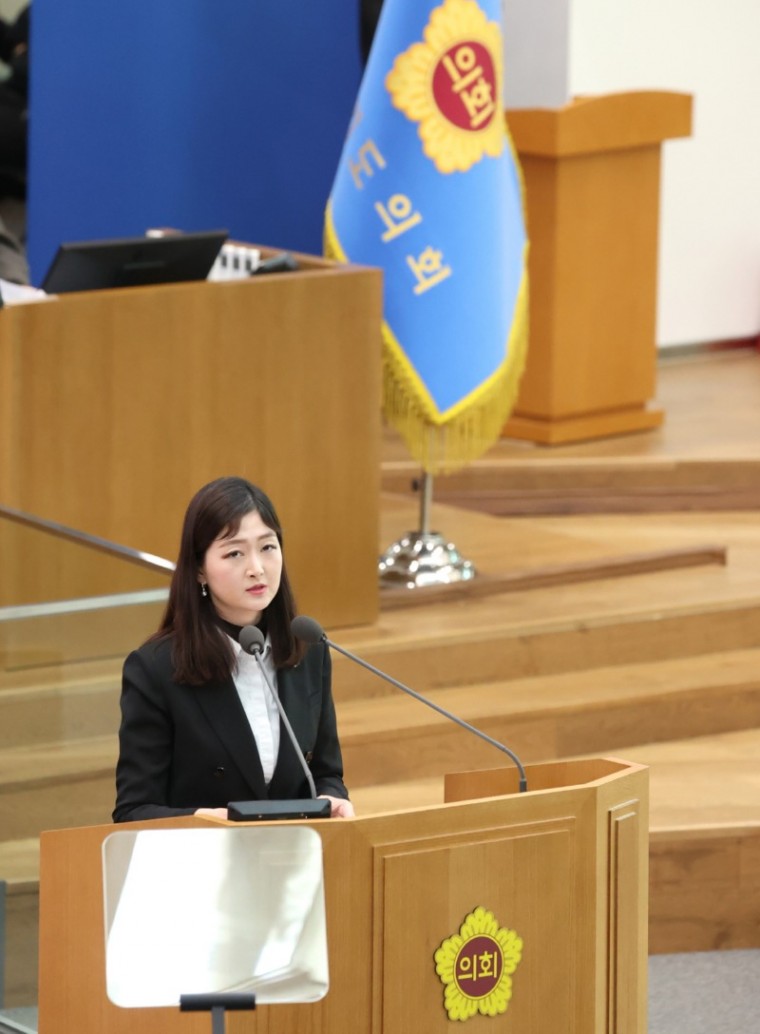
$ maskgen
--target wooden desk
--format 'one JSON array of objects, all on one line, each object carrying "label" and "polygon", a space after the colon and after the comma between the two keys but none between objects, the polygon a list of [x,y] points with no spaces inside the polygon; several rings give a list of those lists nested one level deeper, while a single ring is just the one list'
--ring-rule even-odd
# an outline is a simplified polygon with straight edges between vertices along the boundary
[{"label": "wooden desk", "polygon": [[[368,623],[376,617],[379,485],[381,271],[301,257],[300,271],[231,282],[191,283],[63,295],[54,300],[5,308],[0,314],[0,501],[9,506],[169,559],[176,558],[182,516],[189,499],[200,486],[219,475],[240,474],[261,485],[274,500],[285,530],[285,551],[302,610],[314,613],[325,626]],[[68,593],[49,557],[36,563],[33,550],[3,550],[11,569],[3,573],[18,602],[54,599]],[[103,560],[93,553],[93,572]]]}]

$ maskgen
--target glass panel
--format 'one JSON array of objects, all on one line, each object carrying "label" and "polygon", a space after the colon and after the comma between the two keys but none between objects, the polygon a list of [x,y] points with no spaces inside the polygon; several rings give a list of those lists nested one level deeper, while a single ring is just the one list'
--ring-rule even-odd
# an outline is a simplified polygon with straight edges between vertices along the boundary
[{"label": "glass panel", "polygon": [[0,508],[0,809],[0,880],[6,880],[5,965],[4,1000],[0,998],[0,1017],[9,1016],[31,1028],[37,1000],[38,840],[41,830],[109,822],[114,800],[114,767],[117,758],[121,669],[124,657],[157,628],[166,603],[171,564],[151,566],[140,554],[94,540],[74,540],[63,531],[13,520]]},{"label": "glass panel", "polygon": [[112,833],[103,843],[107,993],[113,1004],[124,1007],[177,1007],[181,995],[253,991],[258,1004],[314,1002],[328,993],[328,974],[321,841],[316,831],[305,827],[226,828],[198,830],[180,829]]}]

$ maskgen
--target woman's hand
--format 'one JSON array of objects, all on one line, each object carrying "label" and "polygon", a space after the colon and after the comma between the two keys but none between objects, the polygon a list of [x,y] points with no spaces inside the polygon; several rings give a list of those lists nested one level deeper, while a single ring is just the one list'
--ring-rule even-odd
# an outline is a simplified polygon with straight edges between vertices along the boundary
[{"label": "woman's hand", "polygon": [[331,807],[331,818],[349,818],[354,817],[355,813],[352,803],[348,799],[336,797],[324,794],[319,796],[319,799],[325,799],[330,801]]},{"label": "woman's hand", "polygon": [[227,808],[199,808],[194,813],[195,816],[208,817],[224,820],[228,820],[228,812]]}]

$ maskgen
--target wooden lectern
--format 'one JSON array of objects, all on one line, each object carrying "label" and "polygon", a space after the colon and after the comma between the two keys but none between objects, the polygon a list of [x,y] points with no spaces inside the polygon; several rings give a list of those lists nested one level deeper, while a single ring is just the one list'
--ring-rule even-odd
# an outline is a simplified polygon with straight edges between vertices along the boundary
[{"label": "wooden lectern", "polygon": [[691,96],[661,91],[644,91],[576,99],[562,108],[509,111],[507,121],[524,172],[530,245],[529,260],[530,301],[528,358],[514,410],[504,435],[553,445],[654,428],[662,422],[662,412],[649,407],[655,393],[656,353],[655,335],[661,150],[665,138],[688,136],[691,130]]},{"label": "wooden lectern", "polygon": [[[334,626],[371,623],[379,611],[378,550],[382,272],[300,255],[298,271],[219,282],[182,283],[66,294],[41,302],[6,307],[0,315],[0,503],[168,560],[176,559],[183,511],[194,492],[212,478],[236,473],[262,486],[273,499],[284,527],[286,556],[301,607]],[[0,548],[7,583],[18,588],[8,603],[30,603],[71,598],[73,573],[77,590],[95,595],[168,584],[168,578],[129,571],[103,573],[102,557],[79,550],[70,563],[62,563],[59,552],[40,555],[38,535],[36,549]]]},{"label": "wooden lectern", "polygon": [[[593,759],[527,766],[528,793],[516,793],[516,773],[510,768],[458,774],[446,778],[445,805],[341,821],[315,822],[323,846],[330,980],[329,994],[317,1004],[267,1006],[250,1013],[231,1014],[227,1023],[230,1034],[383,1034],[448,1032],[453,1028],[444,1004],[444,982],[436,971],[436,951],[454,1001],[465,1000],[476,976],[488,983],[488,943],[458,939],[461,925],[480,908],[492,914],[494,924],[521,956],[511,975],[511,993],[477,992],[508,1006],[499,1019],[478,1014],[466,1021],[472,1031],[513,1030],[522,1034],[613,1034],[644,1034],[646,1027],[647,903],[647,770],[642,766],[614,759]],[[209,823],[191,818],[46,832],[41,838],[39,1034],[208,1034],[208,1016],[169,1009],[122,1009],[106,998],[101,845],[114,829],[181,828]]]}]

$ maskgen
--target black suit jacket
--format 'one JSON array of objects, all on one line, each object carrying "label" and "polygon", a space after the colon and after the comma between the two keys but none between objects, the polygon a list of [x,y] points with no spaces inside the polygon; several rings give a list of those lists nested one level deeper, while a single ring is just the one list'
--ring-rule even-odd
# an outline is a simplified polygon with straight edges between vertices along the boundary
[{"label": "black suit jacket", "polygon": [[[117,822],[190,814],[200,807],[226,807],[230,801],[309,798],[309,786],[288,735],[281,724],[280,747],[273,777],[267,787],[254,737],[233,680],[199,686],[182,685],[174,682],[170,639],[148,643],[129,655],[124,665],[121,701],[120,752],[116,774],[116,803],[112,818]],[[280,699],[312,774],[318,794],[349,797],[342,778],[342,762],[331,690],[331,665],[328,647],[322,643],[311,646],[298,666],[278,671],[278,688]]]}]

